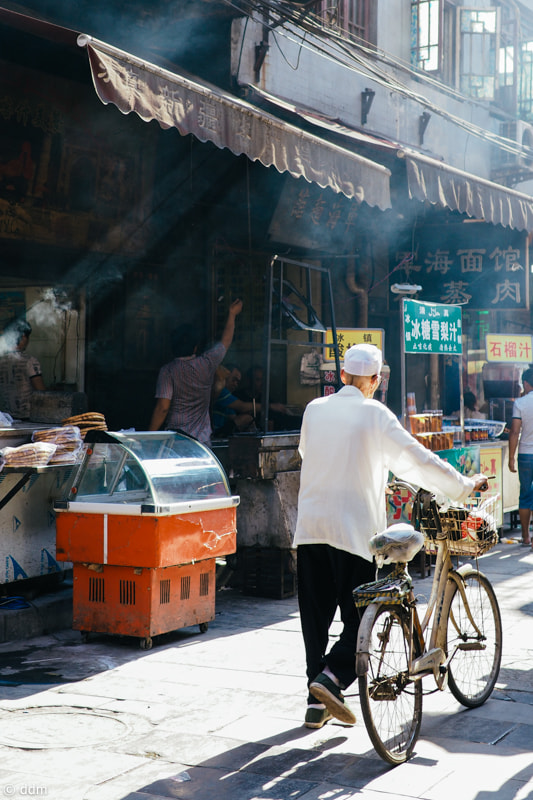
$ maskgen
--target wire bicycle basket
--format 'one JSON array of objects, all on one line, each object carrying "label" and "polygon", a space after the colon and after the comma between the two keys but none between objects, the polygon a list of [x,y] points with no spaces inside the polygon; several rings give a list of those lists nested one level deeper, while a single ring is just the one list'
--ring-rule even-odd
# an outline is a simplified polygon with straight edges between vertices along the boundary
[{"label": "wire bicycle basket", "polygon": [[439,506],[432,494],[420,489],[415,498],[413,509],[413,523],[424,535],[426,552],[434,555],[437,551],[436,538],[447,538],[449,552],[453,555],[477,557],[491,550],[499,541],[495,511],[498,498],[498,494],[486,497],[470,497],[460,506]]}]

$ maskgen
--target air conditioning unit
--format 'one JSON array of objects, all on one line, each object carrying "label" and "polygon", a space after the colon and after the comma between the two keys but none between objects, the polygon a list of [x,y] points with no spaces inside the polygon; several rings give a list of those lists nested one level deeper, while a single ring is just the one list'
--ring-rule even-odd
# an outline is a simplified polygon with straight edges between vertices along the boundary
[{"label": "air conditioning unit", "polygon": [[520,151],[515,153],[509,152],[499,148],[499,153],[498,164],[500,168],[504,167],[519,168],[533,172],[533,124],[521,120],[514,120],[501,123],[500,135],[517,143],[520,147]]}]

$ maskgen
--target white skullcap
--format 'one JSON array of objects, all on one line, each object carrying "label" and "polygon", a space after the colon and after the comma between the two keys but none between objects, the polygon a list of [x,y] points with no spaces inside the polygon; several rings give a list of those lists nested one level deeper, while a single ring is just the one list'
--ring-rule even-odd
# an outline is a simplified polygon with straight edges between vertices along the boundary
[{"label": "white skullcap", "polygon": [[359,344],[351,346],[346,352],[344,359],[344,370],[351,375],[358,376],[371,376],[380,374],[382,366],[382,353],[375,345],[367,344]]}]

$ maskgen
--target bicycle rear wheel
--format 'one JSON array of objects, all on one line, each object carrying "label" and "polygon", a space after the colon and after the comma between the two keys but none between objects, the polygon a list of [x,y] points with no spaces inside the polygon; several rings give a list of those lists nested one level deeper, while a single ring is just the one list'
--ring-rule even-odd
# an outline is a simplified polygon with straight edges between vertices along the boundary
[{"label": "bicycle rear wheel", "polygon": [[[365,673],[359,676],[360,701],[364,720],[369,736],[376,751],[386,762],[395,765],[405,762],[411,755],[418,737],[422,718],[422,681],[410,681],[408,672],[410,643],[409,616],[405,609],[399,605],[371,605],[366,609],[362,624],[368,632],[364,641],[360,641],[359,651],[368,655],[368,667]],[[418,654],[415,647],[414,657]]]},{"label": "bicycle rear wheel", "polygon": [[459,703],[471,708],[480,706],[486,701],[492,692],[499,673],[502,649],[502,629],[500,611],[494,590],[488,579],[482,573],[472,572],[463,576],[463,581],[466,603],[458,586],[454,589],[446,616],[447,620],[447,653],[450,660],[448,678],[449,688]]}]

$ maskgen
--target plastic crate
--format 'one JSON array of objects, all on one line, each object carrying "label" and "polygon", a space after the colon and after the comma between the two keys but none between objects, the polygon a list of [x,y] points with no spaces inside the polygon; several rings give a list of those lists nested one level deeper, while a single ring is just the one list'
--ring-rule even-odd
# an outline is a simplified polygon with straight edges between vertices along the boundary
[{"label": "plastic crate", "polygon": [[281,548],[255,547],[246,547],[239,550],[239,559],[241,563],[243,580],[242,590],[245,594],[276,599],[282,599],[293,597],[297,590],[296,563],[296,550]]}]

